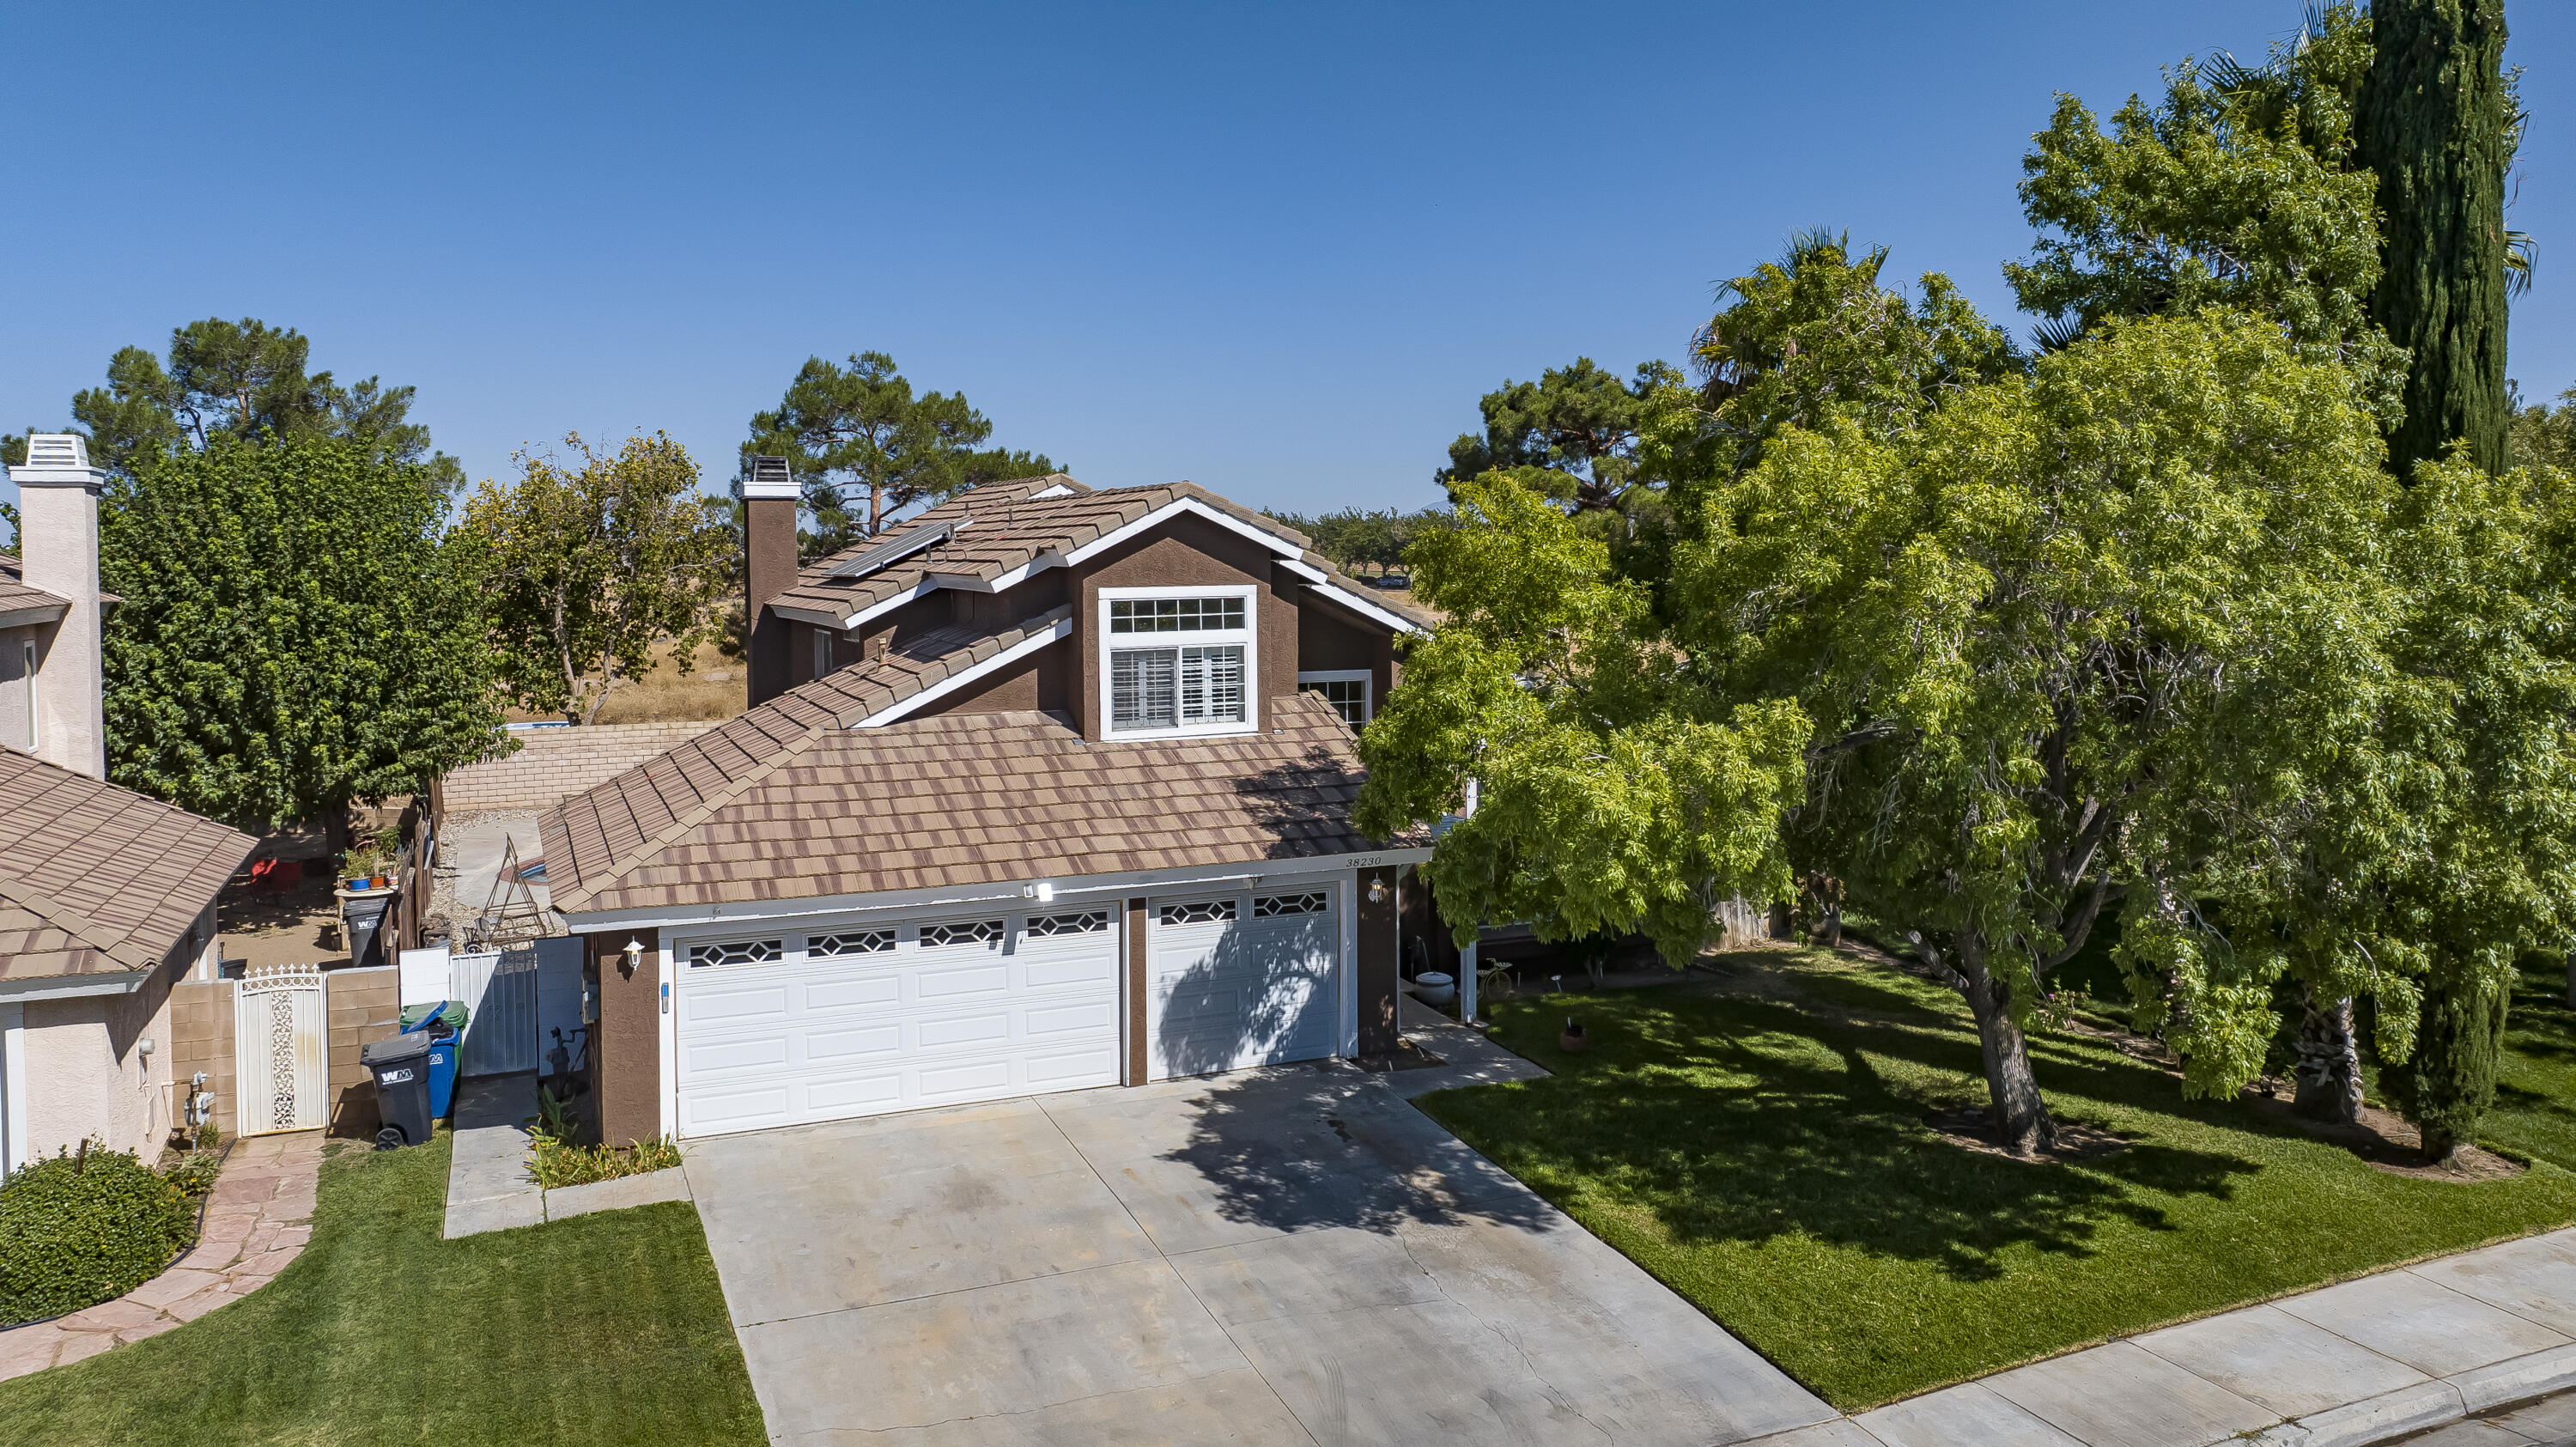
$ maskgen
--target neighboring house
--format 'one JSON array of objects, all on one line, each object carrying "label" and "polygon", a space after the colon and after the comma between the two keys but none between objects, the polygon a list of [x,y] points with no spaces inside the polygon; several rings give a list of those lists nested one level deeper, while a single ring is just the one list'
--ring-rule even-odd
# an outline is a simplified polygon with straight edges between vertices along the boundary
[{"label": "neighboring house", "polygon": [[192,970],[211,973],[216,947],[215,897],[256,845],[245,835],[106,782],[100,632],[103,608],[116,600],[99,592],[96,512],[101,482],[77,436],[39,435],[29,438],[29,463],[9,470],[21,493],[21,557],[0,557],[0,1166],[11,1167],[87,1140],[150,1156],[173,1123],[176,1103],[169,1065],[171,988]]},{"label": "neighboring house", "polygon": [[549,811],[540,822],[553,904],[587,942],[598,1012],[594,1053],[604,1136],[613,1141],[717,1133],[1395,1048],[1401,917],[1428,919],[1402,867],[1428,857],[1428,838],[1372,842],[1349,821],[1361,779],[1354,738],[1397,681],[1396,639],[1423,622],[1341,576],[1286,527],[1189,484],[1095,491],[1061,475],[974,488],[885,538],[798,570],[794,486],[778,459],[757,459],[745,484],[751,710]]}]

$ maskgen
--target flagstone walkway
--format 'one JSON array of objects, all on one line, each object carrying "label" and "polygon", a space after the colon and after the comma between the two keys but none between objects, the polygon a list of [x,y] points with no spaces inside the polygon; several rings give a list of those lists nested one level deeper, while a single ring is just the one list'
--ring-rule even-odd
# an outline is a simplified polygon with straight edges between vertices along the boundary
[{"label": "flagstone walkway", "polygon": [[182,1325],[257,1290],[297,1257],[309,1239],[324,1133],[310,1131],[242,1139],[233,1146],[207,1206],[199,1242],[168,1270],[121,1297],[57,1320],[0,1331],[0,1380],[74,1362]]}]

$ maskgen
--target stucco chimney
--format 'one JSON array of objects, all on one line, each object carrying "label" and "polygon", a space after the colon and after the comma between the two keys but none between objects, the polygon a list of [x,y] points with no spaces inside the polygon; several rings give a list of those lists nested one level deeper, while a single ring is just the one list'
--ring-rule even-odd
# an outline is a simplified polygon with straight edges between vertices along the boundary
[{"label": "stucco chimney", "polygon": [[764,604],[795,584],[797,567],[797,487],[786,457],[759,455],[748,458],[740,485],[744,506],[748,702],[756,706],[790,687],[790,652],[786,622],[768,615]]},{"label": "stucco chimney", "polygon": [[102,609],[99,576],[99,504],[105,473],[91,466],[84,438],[74,434],[33,434],[28,439],[27,462],[8,469],[20,493],[20,553],[23,583],[64,599],[70,606],[48,635],[40,633],[35,681],[36,755],[58,766],[102,779],[106,777],[103,713]]}]

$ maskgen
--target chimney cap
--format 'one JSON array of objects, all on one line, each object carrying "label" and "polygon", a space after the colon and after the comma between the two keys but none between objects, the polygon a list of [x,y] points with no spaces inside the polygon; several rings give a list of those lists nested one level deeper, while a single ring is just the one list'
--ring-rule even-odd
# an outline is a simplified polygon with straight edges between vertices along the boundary
[{"label": "chimney cap", "polygon": [[741,495],[747,500],[795,500],[798,495],[789,458],[781,455],[756,454],[745,457],[741,485]]},{"label": "chimney cap", "polygon": [[72,433],[31,433],[27,439],[27,462],[9,467],[10,480],[21,487],[75,485],[95,488],[101,484],[103,473],[91,464],[84,436]]}]

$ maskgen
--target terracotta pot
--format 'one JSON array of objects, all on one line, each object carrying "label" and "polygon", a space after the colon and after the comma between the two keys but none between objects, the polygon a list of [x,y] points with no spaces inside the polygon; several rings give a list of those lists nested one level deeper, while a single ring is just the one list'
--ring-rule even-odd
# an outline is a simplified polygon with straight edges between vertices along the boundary
[{"label": "terracotta pot", "polygon": [[1581,1053],[1589,1042],[1586,1034],[1579,1026],[1560,1032],[1560,1046],[1563,1051],[1569,1053]]}]

